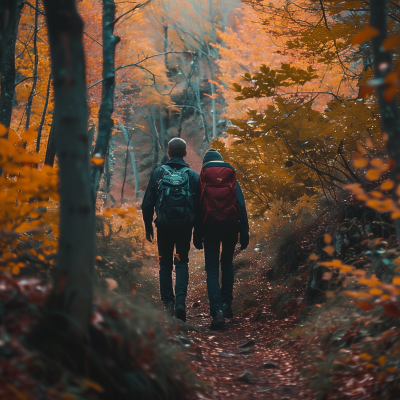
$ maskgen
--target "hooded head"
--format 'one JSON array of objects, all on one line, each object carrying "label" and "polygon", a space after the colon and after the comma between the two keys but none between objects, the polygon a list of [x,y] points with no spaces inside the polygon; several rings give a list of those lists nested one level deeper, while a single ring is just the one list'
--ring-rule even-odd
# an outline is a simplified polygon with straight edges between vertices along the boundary
[{"label": "hooded head", "polygon": [[207,163],[213,161],[223,161],[223,159],[221,155],[217,150],[213,149],[209,149],[205,154],[203,160],[203,166]]}]

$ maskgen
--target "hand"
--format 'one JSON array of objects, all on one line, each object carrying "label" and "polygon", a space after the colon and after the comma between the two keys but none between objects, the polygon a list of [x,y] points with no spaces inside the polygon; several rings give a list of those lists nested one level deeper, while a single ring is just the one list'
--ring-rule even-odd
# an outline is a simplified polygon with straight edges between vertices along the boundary
[{"label": "hand", "polygon": [[248,246],[249,242],[249,233],[247,232],[241,232],[240,235],[240,240],[241,250],[245,250]]},{"label": "hand", "polygon": [[150,242],[151,243],[152,243],[152,239],[154,239],[154,234],[153,229],[146,231],[146,240]]}]

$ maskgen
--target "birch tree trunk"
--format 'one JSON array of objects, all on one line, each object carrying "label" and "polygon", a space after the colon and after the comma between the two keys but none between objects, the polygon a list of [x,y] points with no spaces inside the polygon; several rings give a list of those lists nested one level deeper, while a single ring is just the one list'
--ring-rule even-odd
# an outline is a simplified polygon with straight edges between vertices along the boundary
[{"label": "birch tree trunk", "polygon": [[18,28],[23,2],[22,0],[14,0],[5,6],[4,15],[8,13],[7,24],[4,30],[4,38],[2,41],[2,61],[0,65],[0,86],[1,90],[0,99],[0,124],[4,125],[7,128],[9,128],[11,120],[15,89],[15,46],[17,38]]},{"label": "birch tree trunk", "polygon": [[118,128],[121,129],[128,147],[129,149],[129,153],[131,161],[133,172],[135,184],[135,197],[139,196],[138,195],[139,189],[139,176],[138,172],[137,167],[134,151],[131,140],[129,137],[126,129],[122,124],[118,123]]},{"label": "birch tree trunk", "polygon": [[213,67],[211,58],[208,54],[207,58],[209,66],[210,74],[210,84],[212,99],[212,134],[214,139],[218,137],[216,128],[217,124],[216,117],[217,119],[216,112],[216,100],[214,97],[216,93],[215,92],[215,86],[213,82],[214,78]]},{"label": "birch tree trunk", "polygon": [[[395,183],[395,189],[393,192],[394,199],[399,202],[399,196],[396,189],[400,186],[400,119],[399,106],[397,96],[394,96],[392,100],[385,99],[385,88],[383,83],[387,75],[392,72],[393,68],[392,57],[390,53],[383,50],[382,44],[388,35],[387,27],[388,17],[388,0],[370,0],[370,25],[380,31],[380,35],[372,39],[372,44],[374,59],[375,79],[382,81],[382,85],[377,89],[379,106],[381,117],[381,123],[383,131],[388,134],[389,138],[387,145],[389,157],[391,158],[393,166],[391,169],[391,178]],[[397,236],[400,244],[400,219],[395,220]]]},{"label": "birch tree trunk", "polygon": [[[99,115],[98,132],[93,156],[101,158],[105,161],[107,153],[112,130],[114,123],[111,117],[114,109],[115,75],[115,48],[121,38],[114,36],[115,4],[114,0],[103,0],[103,32],[102,30],[103,46],[102,99],[99,111]],[[101,175],[104,169],[104,161],[101,165],[92,165],[92,185],[94,200],[97,196],[97,191],[99,184]]]},{"label": "birch tree trunk", "polygon": [[83,23],[77,11],[75,0],[44,0],[49,37],[54,93],[54,136],[58,158],[60,185],[60,226],[58,260],[53,291],[49,305],[57,315],[65,315],[68,327],[72,327],[71,320],[82,335],[87,335],[92,308],[93,273],[95,244],[95,214],[91,186],[88,154],[86,84],[84,52],[83,45]]}]

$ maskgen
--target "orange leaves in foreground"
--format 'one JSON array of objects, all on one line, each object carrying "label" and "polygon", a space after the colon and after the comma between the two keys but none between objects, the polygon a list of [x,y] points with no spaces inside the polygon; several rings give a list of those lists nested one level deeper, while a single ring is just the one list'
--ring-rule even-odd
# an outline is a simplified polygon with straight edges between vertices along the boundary
[{"label": "orange leaves in foreground", "polygon": [[43,265],[55,254],[57,247],[58,225],[58,212],[56,206],[59,198],[58,193],[58,179],[57,172],[48,166],[38,169],[38,154],[30,154],[27,150],[27,140],[33,140],[32,130],[21,136],[9,129],[9,139],[0,139],[0,169],[2,173],[0,177],[0,226],[3,233],[0,237],[0,270],[8,270],[17,275],[22,267],[26,266],[26,259],[38,265]]},{"label": "orange leaves in foreground", "polygon": [[362,31],[353,36],[352,43],[354,45],[359,45],[379,35],[380,31],[374,27],[368,26]]}]

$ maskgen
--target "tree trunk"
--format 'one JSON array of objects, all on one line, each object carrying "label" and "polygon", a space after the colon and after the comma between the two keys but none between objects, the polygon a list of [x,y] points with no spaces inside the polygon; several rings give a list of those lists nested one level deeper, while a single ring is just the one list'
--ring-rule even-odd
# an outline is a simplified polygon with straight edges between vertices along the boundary
[{"label": "tree trunk", "polygon": [[213,139],[217,138],[217,130],[216,128],[217,124],[216,117],[217,119],[216,112],[216,99],[214,98],[215,92],[215,86],[213,82],[214,78],[212,62],[211,56],[207,56],[208,64],[209,64],[210,76],[210,84],[212,99],[212,125],[213,131],[212,129]]},{"label": "tree trunk", "polygon": [[[3,124],[7,128],[9,128],[11,121],[12,111],[15,89],[15,45],[17,38],[18,27],[23,4],[23,0],[13,0],[8,9],[9,17],[7,21],[7,26],[4,31],[4,40],[2,44],[3,51],[2,58],[2,62],[0,66],[0,86],[1,90],[0,101],[0,124]],[[4,136],[8,137],[8,133]]]},{"label": "tree trunk", "polygon": [[[399,196],[396,191],[400,184],[400,116],[397,95],[390,100],[385,97],[385,87],[383,84],[377,89],[379,106],[381,117],[381,123],[383,131],[388,134],[389,138],[387,145],[389,157],[392,161],[391,178],[395,183],[395,187],[393,194],[396,204],[399,200]],[[388,74],[393,71],[392,57],[390,53],[382,50],[382,44],[388,35],[387,28],[388,10],[387,5],[389,0],[370,0],[370,25],[379,30],[380,35],[372,39],[372,45],[374,56],[374,62],[375,78],[383,82]],[[396,219],[396,226],[397,236],[400,244],[400,219]]]},{"label": "tree trunk", "polygon": [[133,147],[131,141],[129,137],[126,129],[122,124],[118,123],[118,128],[121,129],[128,147],[132,166],[135,184],[135,197],[139,196],[138,195],[139,189],[140,188],[139,183],[139,176]]},{"label": "tree trunk", "polygon": [[156,129],[155,128],[154,121],[152,116],[148,116],[147,119],[152,135],[153,147],[153,161],[151,171],[154,171],[158,164],[159,152],[159,147]]},{"label": "tree trunk", "polygon": [[38,79],[38,63],[39,61],[37,47],[37,37],[38,27],[39,5],[39,0],[36,0],[35,19],[33,42],[34,61],[33,82],[32,89],[28,99],[26,111],[26,120],[25,129],[28,130],[30,125],[30,120],[32,107],[33,97],[35,93]]},{"label": "tree trunk", "polygon": [[[103,44],[103,70],[102,75],[103,79],[102,86],[102,99],[99,111],[99,117],[98,132],[93,156],[105,159],[108,149],[111,134],[114,123],[111,117],[113,112],[114,106],[115,78],[115,48],[121,38],[114,36],[115,4],[114,0],[103,0],[103,30],[102,34]],[[96,199],[100,178],[104,168],[104,161],[101,165],[92,165],[92,184],[94,199]]]},{"label": "tree trunk", "polygon": [[[37,141],[36,148],[36,152],[38,153],[40,149],[41,134],[45,120],[48,105],[50,93],[50,87],[52,75],[50,72],[49,76],[48,81],[46,98],[42,115],[40,123],[38,129]],[[54,157],[53,160],[54,162]]]},{"label": "tree trunk", "polygon": [[56,150],[54,140],[54,117],[51,126],[48,140],[47,145],[45,157],[45,165],[49,165],[53,167],[55,158]]},{"label": "tree trunk", "polygon": [[49,305],[57,315],[65,315],[64,321],[71,321],[66,326],[78,328],[81,335],[87,335],[92,308],[93,275],[95,242],[95,213],[91,187],[88,153],[86,83],[83,41],[83,23],[77,11],[75,0],[44,0],[49,37],[55,103],[54,118],[54,136],[58,158],[60,185],[60,219],[58,261],[53,290]]},{"label": "tree trunk", "polygon": [[160,107],[159,109],[159,139],[160,145],[162,152],[162,158],[161,163],[163,164],[168,160],[168,156],[167,152],[168,148],[168,142],[166,126],[164,116],[162,111]]}]

